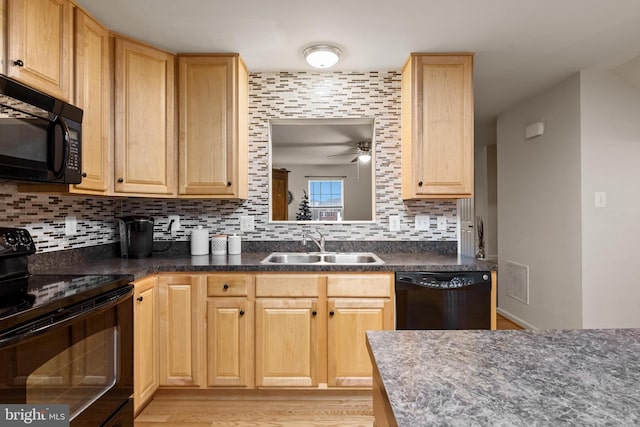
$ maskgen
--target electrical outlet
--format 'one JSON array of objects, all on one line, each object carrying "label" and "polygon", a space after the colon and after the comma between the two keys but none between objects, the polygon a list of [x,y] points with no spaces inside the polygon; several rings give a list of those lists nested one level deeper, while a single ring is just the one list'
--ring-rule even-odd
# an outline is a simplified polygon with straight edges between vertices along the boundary
[{"label": "electrical outlet", "polygon": [[75,216],[66,216],[65,219],[65,234],[66,236],[75,235],[77,232],[77,221]]},{"label": "electrical outlet", "polygon": [[240,231],[246,231],[251,232],[255,230],[254,217],[252,216],[241,216],[240,219]]},{"label": "electrical outlet", "polygon": [[181,229],[180,219],[180,215],[169,215],[168,217],[169,223],[171,228],[170,229],[171,236],[175,236],[175,233]]},{"label": "electrical outlet", "polygon": [[389,216],[389,231],[400,231],[401,227],[400,220],[400,216],[396,215],[393,215]]},{"label": "electrical outlet", "polygon": [[429,230],[430,226],[430,217],[427,215],[416,215],[415,218],[415,229],[418,231],[425,231]]},{"label": "electrical outlet", "polygon": [[447,218],[444,216],[438,216],[437,219],[437,230],[442,231],[446,231],[447,229]]}]

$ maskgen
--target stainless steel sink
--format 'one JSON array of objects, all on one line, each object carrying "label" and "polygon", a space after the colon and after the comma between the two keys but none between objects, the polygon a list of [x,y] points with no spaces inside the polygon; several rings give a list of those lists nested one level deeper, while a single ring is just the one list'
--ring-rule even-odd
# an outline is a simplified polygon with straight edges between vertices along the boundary
[{"label": "stainless steel sink", "polygon": [[378,256],[369,252],[363,253],[291,253],[274,252],[261,261],[262,264],[299,265],[309,264],[316,265],[380,265],[385,263]]},{"label": "stainless steel sink", "polygon": [[282,264],[304,264],[317,263],[322,261],[322,257],[319,255],[303,253],[273,253],[263,261],[263,263]]},{"label": "stainless steel sink", "polygon": [[326,255],[324,257],[324,261],[328,263],[335,264],[367,264],[376,263],[381,260],[373,254],[347,253],[340,253],[342,254]]}]

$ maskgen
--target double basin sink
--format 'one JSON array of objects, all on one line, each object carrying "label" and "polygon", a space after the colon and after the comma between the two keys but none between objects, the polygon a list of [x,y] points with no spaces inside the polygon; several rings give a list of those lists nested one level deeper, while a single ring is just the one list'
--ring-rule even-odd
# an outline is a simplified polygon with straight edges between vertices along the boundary
[{"label": "double basin sink", "polygon": [[330,252],[298,253],[294,253],[274,252],[265,258],[261,263],[266,264],[295,265],[317,265],[321,264],[328,265],[380,265],[385,263],[378,256],[373,253],[368,252],[364,253],[334,253]]}]

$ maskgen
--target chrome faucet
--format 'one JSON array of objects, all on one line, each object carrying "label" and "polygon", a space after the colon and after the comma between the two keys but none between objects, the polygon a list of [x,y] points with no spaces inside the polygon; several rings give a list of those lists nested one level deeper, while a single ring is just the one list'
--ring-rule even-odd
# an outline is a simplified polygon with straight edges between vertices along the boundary
[{"label": "chrome faucet", "polygon": [[326,252],[325,247],[325,239],[321,232],[317,230],[312,230],[320,236],[319,240],[316,239],[312,236],[311,236],[309,231],[304,231],[303,233],[302,240],[302,244],[306,246],[307,240],[308,239],[312,240],[318,247],[320,251],[322,253]]}]

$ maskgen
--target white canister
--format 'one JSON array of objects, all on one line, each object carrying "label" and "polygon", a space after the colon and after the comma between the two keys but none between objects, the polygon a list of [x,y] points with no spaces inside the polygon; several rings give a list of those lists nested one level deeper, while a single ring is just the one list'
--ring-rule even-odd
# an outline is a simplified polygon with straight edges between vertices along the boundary
[{"label": "white canister", "polygon": [[227,255],[227,235],[215,235],[217,236],[212,236],[211,241],[211,255]]},{"label": "white canister", "polygon": [[202,226],[198,226],[197,229],[192,230],[191,235],[191,255],[209,255],[209,230],[205,228],[204,230]]},{"label": "white canister", "polygon": [[237,255],[241,253],[241,237],[234,234],[234,235],[228,237],[228,254],[233,255]]}]

